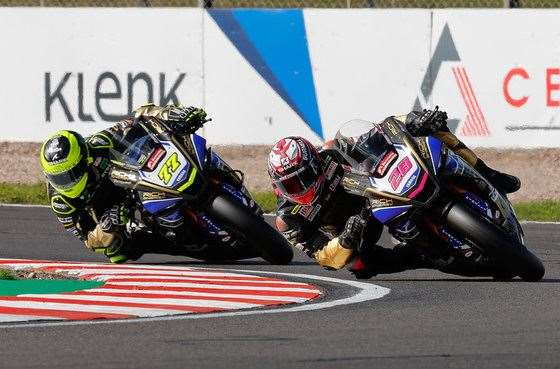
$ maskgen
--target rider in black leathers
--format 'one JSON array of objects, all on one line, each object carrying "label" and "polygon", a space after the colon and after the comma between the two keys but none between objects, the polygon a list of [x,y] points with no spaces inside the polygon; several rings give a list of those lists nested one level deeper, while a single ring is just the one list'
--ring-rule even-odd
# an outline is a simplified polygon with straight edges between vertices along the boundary
[{"label": "rider in black leathers", "polygon": [[[159,253],[175,255],[186,255],[196,257],[201,245],[210,242],[228,244],[230,238],[217,235],[214,240],[192,230],[188,220],[181,216],[177,216],[170,219],[163,217],[157,219],[161,233],[143,232],[125,232],[127,223],[131,217],[131,200],[125,190],[114,185],[109,178],[110,161],[112,157],[111,150],[122,150],[123,139],[128,131],[139,119],[155,119],[165,122],[177,134],[183,134],[193,127],[199,127],[207,120],[204,110],[192,107],[172,106],[159,107],[149,103],[136,110],[133,116],[124,120],[109,128],[84,139],[79,133],[71,131],[59,131],[47,139],[41,148],[40,157],[42,168],[48,181],[48,194],[52,210],[65,229],[83,241],[87,249],[104,254],[112,263],[120,263],[136,259],[145,253]],[[223,254],[230,248],[224,247],[221,255],[214,256],[223,259],[229,259],[228,255]],[[184,243],[198,245],[187,252],[184,247]],[[213,255],[204,255],[204,259],[213,259]]]},{"label": "rider in black leathers", "polygon": [[[364,220],[360,213],[365,205],[365,198],[349,194],[342,188],[341,181],[344,172],[338,155],[329,142],[319,151],[302,137],[288,137],[279,141],[273,148],[269,157],[268,171],[278,198],[276,226],[293,246],[303,251],[321,265],[331,269],[340,269],[353,259],[351,270],[358,278],[367,278],[382,273],[391,273],[420,268],[434,268],[445,272],[470,276],[479,275],[493,275],[492,271],[475,263],[467,263],[450,255],[447,250],[414,247],[413,244],[401,243],[392,248],[385,248],[375,244],[381,236],[383,225],[371,217]],[[408,131],[415,136],[434,135],[472,166],[503,193],[516,192],[521,186],[518,178],[491,169],[448,130],[446,123],[447,115],[438,109],[434,111],[412,112],[405,116],[394,117],[405,123]],[[481,256],[469,250],[465,250],[465,254],[474,258]],[[362,238],[366,244],[360,247]]]}]

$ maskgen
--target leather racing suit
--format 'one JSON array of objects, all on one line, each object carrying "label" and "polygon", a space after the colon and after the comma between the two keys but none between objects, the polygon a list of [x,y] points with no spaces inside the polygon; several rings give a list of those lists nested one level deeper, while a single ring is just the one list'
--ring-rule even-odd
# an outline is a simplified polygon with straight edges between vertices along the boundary
[{"label": "leather racing suit", "polygon": [[[84,242],[85,247],[93,251],[103,253],[111,262],[118,263],[137,259],[145,253],[156,253],[197,257],[197,252],[200,248],[194,248],[187,251],[184,246],[185,242],[199,244],[206,242],[222,242],[220,238],[209,240],[191,229],[190,224],[178,213],[170,220],[162,217],[156,220],[163,231],[158,234],[141,231],[133,232],[128,238],[123,230],[130,215],[131,201],[126,190],[116,186],[109,179],[111,149],[120,149],[122,139],[137,120],[150,117],[167,122],[170,127],[181,128],[178,124],[185,109],[174,106],[159,107],[149,103],[136,110],[133,117],[127,118],[111,127],[86,138],[91,163],[88,168],[89,178],[86,189],[82,195],[76,198],[69,198],[59,193],[49,184],[47,190],[52,210],[65,229]],[[220,256],[227,259],[227,255]]]},{"label": "leather racing suit", "polygon": [[[319,198],[310,205],[299,205],[282,196],[278,196],[276,225],[278,229],[295,248],[299,249],[328,269],[341,269],[354,257],[354,263],[351,270],[358,278],[369,278],[378,274],[394,273],[412,269],[425,268],[437,269],[449,273],[469,276],[484,275],[492,275],[492,271],[457,259],[453,260],[444,250],[432,250],[428,248],[421,248],[409,243],[399,243],[391,249],[376,245],[382,233],[383,225],[372,217],[367,217],[362,236],[364,246],[354,250],[347,249],[339,240],[342,236],[348,219],[359,214],[366,204],[365,198],[347,193],[340,184],[344,173],[338,154],[327,143],[319,152],[322,162],[325,181]],[[406,115],[393,117],[405,123],[412,136],[434,135],[472,166],[480,168],[482,163],[473,152],[451,133],[445,124],[432,128],[415,129],[409,122],[416,122],[423,113],[414,111]],[[484,165],[483,169],[488,168],[491,174],[498,173]],[[518,180],[511,176],[512,181]]]}]

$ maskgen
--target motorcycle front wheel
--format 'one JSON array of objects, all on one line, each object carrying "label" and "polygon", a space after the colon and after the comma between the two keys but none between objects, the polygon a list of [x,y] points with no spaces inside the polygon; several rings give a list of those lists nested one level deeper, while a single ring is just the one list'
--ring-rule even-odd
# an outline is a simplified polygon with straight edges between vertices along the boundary
[{"label": "motorcycle front wheel", "polygon": [[544,266],[539,258],[518,241],[512,239],[501,229],[496,225],[480,215],[466,205],[461,203],[455,203],[446,214],[447,223],[451,229],[470,241],[497,260],[501,264],[511,273],[508,277],[517,275],[526,281],[539,281],[544,276],[545,270]]},{"label": "motorcycle front wheel", "polygon": [[222,225],[243,235],[246,243],[261,253],[261,257],[272,264],[283,265],[289,264],[293,258],[293,250],[289,242],[275,229],[270,225],[261,217],[253,213],[230,196],[225,194],[221,194],[214,199],[210,205],[208,210],[208,214]]}]

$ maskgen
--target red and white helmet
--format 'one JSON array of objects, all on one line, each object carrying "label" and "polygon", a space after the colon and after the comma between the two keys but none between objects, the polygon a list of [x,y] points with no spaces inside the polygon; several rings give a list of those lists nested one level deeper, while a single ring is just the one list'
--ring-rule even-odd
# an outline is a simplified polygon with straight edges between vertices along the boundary
[{"label": "red and white helmet", "polygon": [[322,164],[321,159],[317,150],[309,141],[301,137],[290,136],[280,140],[274,146],[269,154],[268,165],[268,171],[272,181],[273,186],[277,194],[286,197],[297,204],[308,205],[315,201],[321,191],[325,176],[322,170]]}]

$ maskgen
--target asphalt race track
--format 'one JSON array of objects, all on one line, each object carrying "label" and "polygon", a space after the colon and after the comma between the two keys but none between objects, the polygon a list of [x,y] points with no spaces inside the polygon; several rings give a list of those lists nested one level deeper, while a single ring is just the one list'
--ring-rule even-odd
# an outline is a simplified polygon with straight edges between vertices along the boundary
[{"label": "asphalt race track", "polygon": [[[371,282],[392,290],[382,299],[312,311],[180,320],[6,328],[0,328],[0,368],[7,368],[233,368],[560,368],[560,225],[525,224],[528,243],[544,261],[547,269],[544,281],[538,283],[502,282],[480,279],[466,279],[426,270],[402,273],[374,278]],[[0,258],[21,258],[84,261],[103,261],[99,256],[87,252],[72,236],[65,234],[47,208],[0,207]],[[353,280],[348,271],[332,272],[324,271],[299,254],[293,264],[285,267],[271,266],[257,260],[210,267],[308,274]],[[355,291],[349,286],[314,280],[309,282],[322,288],[325,301],[351,296]],[[199,262],[184,258],[149,255],[139,262],[202,266]]]}]

